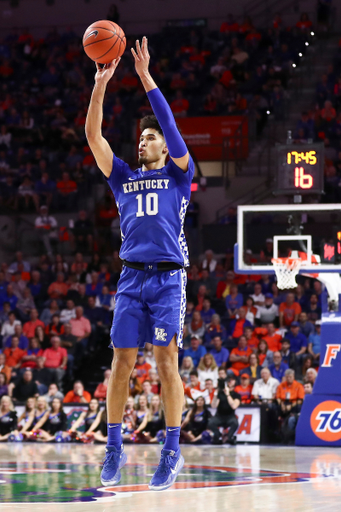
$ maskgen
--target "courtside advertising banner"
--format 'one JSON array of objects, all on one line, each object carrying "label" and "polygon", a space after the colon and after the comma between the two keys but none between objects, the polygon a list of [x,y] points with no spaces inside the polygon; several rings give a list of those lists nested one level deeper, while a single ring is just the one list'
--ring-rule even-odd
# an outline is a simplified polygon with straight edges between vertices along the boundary
[{"label": "courtside advertising banner", "polygon": [[236,433],[238,442],[253,442],[260,443],[260,407],[248,407],[246,408],[238,408],[235,413],[238,419],[239,426]]}]

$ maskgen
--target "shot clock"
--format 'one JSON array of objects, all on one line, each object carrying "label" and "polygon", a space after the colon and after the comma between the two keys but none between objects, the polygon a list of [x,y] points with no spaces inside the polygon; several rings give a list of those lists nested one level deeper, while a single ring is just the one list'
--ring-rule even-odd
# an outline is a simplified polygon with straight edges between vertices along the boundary
[{"label": "shot clock", "polygon": [[277,154],[276,179],[275,194],[299,195],[304,194],[323,194],[324,151],[324,145],[320,143],[314,143],[312,144],[289,144],[276,146]]}]

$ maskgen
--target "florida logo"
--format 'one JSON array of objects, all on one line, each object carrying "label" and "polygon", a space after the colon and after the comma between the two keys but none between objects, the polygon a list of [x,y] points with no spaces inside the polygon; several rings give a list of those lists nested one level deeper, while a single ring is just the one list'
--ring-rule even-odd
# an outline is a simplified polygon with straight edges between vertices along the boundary
[{"label": "florida logo", "polygon": [[329,400],[321,403],[315,407],[311,415],[310,420],[311,429],[317,437],[327,442],[334,442],[341,439],[341,403],[333,400]]},{"label": "florida logo", "polygon": [[[148,492],[148,482],[156,468],[152,465],[127,464],[124,469],[120,485],[112,487],[98,487],[100,467],[94,464],[48,463],[12,463],[0,464],[0,501],[2,505],[23,503],[30,504],[48,503],[103,502],[109,501],[125,493]],[[306,482],[328,475],[304,473],[292,473],[219,466],[186,465],[171,490],[183,489],[228,487],[257,484],[276,484]]]}]

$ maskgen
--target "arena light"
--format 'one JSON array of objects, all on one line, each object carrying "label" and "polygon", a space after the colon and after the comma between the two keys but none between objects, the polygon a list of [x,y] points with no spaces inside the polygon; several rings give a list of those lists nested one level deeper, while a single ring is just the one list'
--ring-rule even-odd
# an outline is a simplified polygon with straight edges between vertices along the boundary
[{"label": "arena light", "polygon": [[304,43],[306,44],[304,45],[309,46],[309,43],[307,42]]},{"label": "arena light", "polygon": [[314,36],[316,34],[313,32],[311,32],[311,36]]},{"label": "arena light", "polygon": [[292,67],[296,68],[296,64],[294,63],[293,62]]},{"label": "arena light", "polygon": [[301,53],[298,54],[300,58],[301,57],[304,55]]},{"label": "arena light", "polygon": [[266,113],[268,114],[266,115],[270,115],[270,113],[271,113],[268,109]]}]

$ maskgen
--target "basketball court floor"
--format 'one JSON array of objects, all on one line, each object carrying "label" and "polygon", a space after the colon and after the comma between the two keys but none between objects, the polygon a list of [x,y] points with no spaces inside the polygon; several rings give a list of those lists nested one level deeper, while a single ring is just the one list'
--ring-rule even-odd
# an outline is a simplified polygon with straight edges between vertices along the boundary
[{"label": "basketball court floor", "polygon": [[182,446],[186,464],[175,485],[167,491],[153,492],[148,490],[147,484],[155,468],[161,447],[141,445],[125,446],[129,461],[122,471],[122,480],[117,487],[103,488],[99,481],[100,464],[105,449],[102,445],[4,444],[0,446],[0,510],[15,512],[21,511],[78,512],[140,511],[157,512],[221,512],[227,510],[243,512],[263,511],[280,512],[284,511],[303,512],[339,510],[341,501],[341,449],[307,448],[250,445],[226,446]]}]

